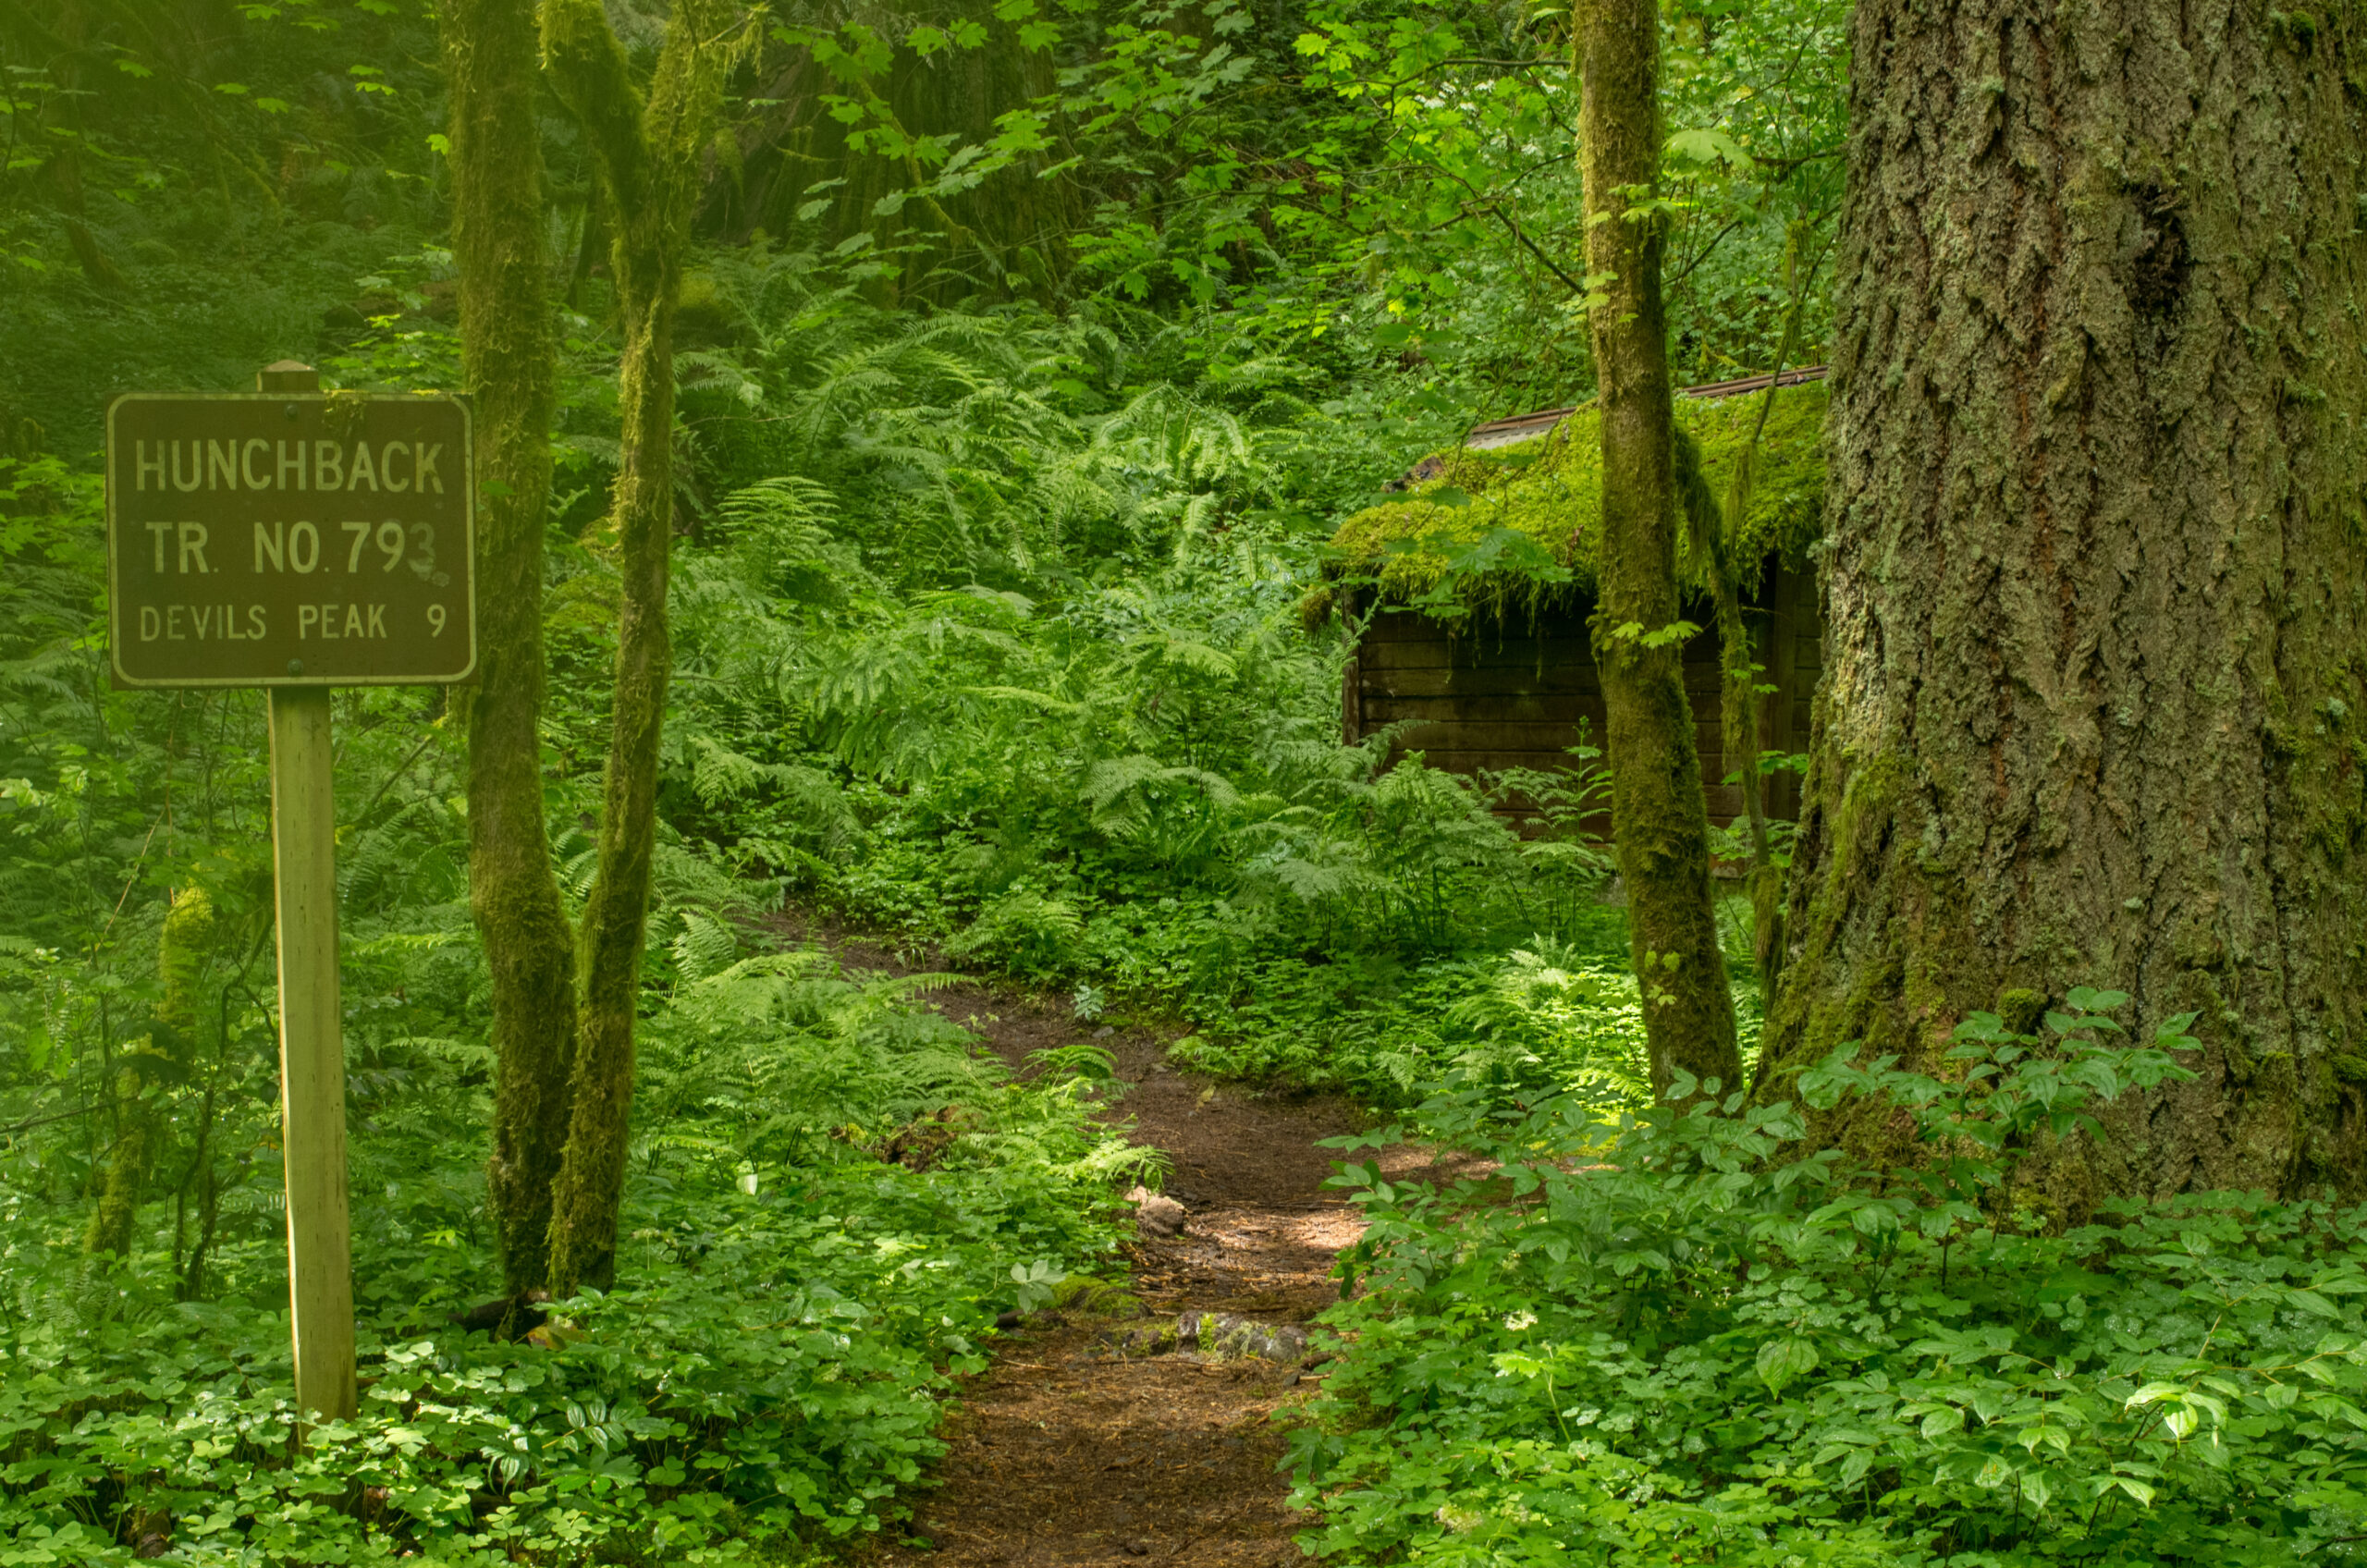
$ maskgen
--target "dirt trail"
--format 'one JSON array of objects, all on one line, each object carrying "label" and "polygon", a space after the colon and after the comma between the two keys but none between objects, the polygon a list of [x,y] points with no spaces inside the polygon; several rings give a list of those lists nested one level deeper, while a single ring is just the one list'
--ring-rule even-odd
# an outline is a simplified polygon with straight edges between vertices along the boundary
[{"label": "dirt trail", "polygon": [[[969,1380],[950,1425],[939,1490],[921,1496],[911,1534],[928,1546],[887,1546],[873,1561],[903,1568],[1065,1568],[1170,1561],[1208,1568],[1301,1562],[1271,1413],[1318,1374],[1258,1360],[1204,1363],[1185,1355],[1114,1356],[1106,1320],[1059,1321],[1055,1314],[998,1336],[992,1369]],[[1157,1326],[1188,1309],[1233,1313],[1272,1324],[1303,1324],[1338,1297],[1330,1274],[1336,1254],[1362,1232],[1356,1210],[1323,1183],[1336,1157],[1314,1145],[1360,1124],[1354,1109],[1339,1101],[1274,1099],[1173,1070],[1165,1060],[1169,1036],[1147,1028],[1107,1028],[1073,1019],[1065,1006],[967,983],[928,998],[949,1016],[975,1029],[1016,1070],[1036,1050],[1086,1040],[1110,1049],[1129,1091],[1109,1114],[1134,1122],[1134,1140],[1163,1149],[1172,1161],[1165,1190],[1188,1210],[1182,1235],[1133,1243],[1134,1284]],[[896,956],[860,941],[830,940],[850,968],[907,972]]]}]

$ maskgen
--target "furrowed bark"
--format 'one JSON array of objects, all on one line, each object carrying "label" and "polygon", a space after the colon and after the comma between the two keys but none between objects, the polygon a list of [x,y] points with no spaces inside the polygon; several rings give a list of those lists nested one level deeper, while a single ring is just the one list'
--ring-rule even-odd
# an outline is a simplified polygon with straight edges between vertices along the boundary
[{"label": "furrowed bark", "polygon": [[[2365,22],[2346,9],[2288,14],[2231,0],[1975,0],[1951,6],[1862,0],[1856,13],[1849,167],[1832,383],[1828,652],[1789,913],[1796,955],[1767,1024],[1768,1095],[1844,1041],[1930,1065],[1953,1025],[1972,1010],[2030,1011],[2081,983],[2130,993],[2122,1021],[2141,1039],[2172,1015],[2196,1011],[2200,1080],[2117,1109],[2103,1145],[2066,1144],[2024,1196],[2061,1219],[2106,1196],[2218,1188],[2360,1190],[2367,1135],[2367,527],[2359,279]],[[1834,1132],[1879,1157],[1891,1134],[1871,1121]]]},{"label": "furrowed bark", "polygon": [[1662,228],[1660,217],[1628,212],[1655,190],[1660,154],[1657,0],[1595,0],[1577,15],[1583,95],[1580,133],[1591,286],[1600,290],[1590,317],[1600,398],[1603,481],[1600,589],[1591,635],[1603,687],[1616,853],[1628,899],[1632,955],[1641,987],[1653,1085],[1664,1093],[1678,1071],[1738,1087],[1741,1073],[1728,977],[1712,913],[1706,808],[1693,720],[1682,679],[1682,637],[1660,634],[1682,619],[1677,582],[1674,417],[1661,283]]},{"label": "furrowed bark", "polygon": [[698,192],[698,159],[737,46],[727,42],[734,14],[721,0],[677,0],[645,104],[597,0],[546,0],[541,11],[546,62],[589,136],[613,233],[612,267],[625,341],[621,367],[622,455],[611,503],[622,604],[595,876],[582,925],[583,993],[572,1081],[572,1112],[564,1160],[554,1186],[554,1293],[611,1284],[635,1071],[634,1028],[650,888],[660,738],[671,660],[666,602],[671,534],[674,395],[670,337],[679,294],[681,256]]},{"label": "furrowed bark", "polygon": [[542,621],[543,537],[556,367],[547,305],[540,141],[535,117],[538,43],[531,0],[445,0],[439,9],[451,99],[450,153],[464,377],[472,393],[478,470],[479,683],[465,696],[472,905],[490,966],[496,1084],[488,1202],[500,1240],[505,1281],[513,1298],[547,1283],[551,1193],[567,1135],[577,1011],[573,937],[553,871],[544,815],[539,723],[545,683]]}]

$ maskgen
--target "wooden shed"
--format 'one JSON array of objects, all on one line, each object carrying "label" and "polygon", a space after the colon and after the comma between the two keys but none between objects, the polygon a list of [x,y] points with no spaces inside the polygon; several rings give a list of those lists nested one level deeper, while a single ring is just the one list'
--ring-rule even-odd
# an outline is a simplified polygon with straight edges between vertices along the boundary
[{"label": "wooden shed", "polygon": [[[1606,720],[1587,622],[1593,605],[1588,522],[1599,515],[1599,484],[1589,491],[1596,425],[1579,410],[1554,410],[1477,427],[1460,450],[1431,455],[1408,475],[1404,498],[1358,514],[1341,528],[1331,606],[1368,620],[1343,680],[1343,738],[1353,743],[1393,724],[1392,757],[1419,751],[1430,766],[1453,772],[1568,766],[1582,727],[1600,745]],[[1821,670],[1821,593],[1809,549],[1821,533],[1822,366],[1786,374],[1777,389],[1767,376],[1687,391],[1678,423],[1694,435],[1714,491],[1721,495],[1765,397],[1775,398],[1753,460],[1756,479],[1736,541],[1747,560],[1745,614],[1768,693],[1760,700],[1759,749],[1791,753],[1807,750],[1810,695]],[[1744,812],[1740,786],[1724,783],[1742,759],[1727,757],[1720,717],[1722,653],[1705,586],[1694,584],[1687,619],[1709,628],[1687,642],[1684,662],[1711,821],[1723,826]],[[1454,582],[1444,604],[1440,591],[1455,554],[1515,532],[1538,541],[1570,570],[1568,583],[1543,591],[1482,573]],[[1767,781],[1770,815],[1797,817],[1798,778],[1780,772]]]}]

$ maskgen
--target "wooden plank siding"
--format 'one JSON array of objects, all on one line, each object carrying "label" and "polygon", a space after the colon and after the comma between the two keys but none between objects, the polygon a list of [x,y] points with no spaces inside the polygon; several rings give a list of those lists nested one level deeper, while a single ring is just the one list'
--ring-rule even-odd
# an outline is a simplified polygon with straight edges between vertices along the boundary
[{"label": "wooden plank siding", "polygon": [[[1601,745],[1606,717],[1582,606],[1539,616],[1449,625],[1412,612],[1386,611],[1374,617],[1344,674],[1343,692],[1343,737],[1351,743],[1393,725],[1391,760],[1418,751],[1430,766],[1468,775],[1516,766],[1549,770],[1571,765],[1566,748],[1579,742],[1581,724],[1592,743]],[[1807,745],[1810,695],[1821,667],[1821,621],[1813,570],[1775,564],[1747,614],[1764,682],[1777,688],[1760,704],[1760,748],[1797,753]],[[1720,719],[1721,647],[1715,631],[1704,631],[1685,646],[1683,677],[1693,710],[1708,807],[1713,822],[1724,826],[1744,811],[1740,787],[1722,782],[1739,762],[1727,758]],[[1773,816],[1797,817],[1797,779],[1784,774],[1771,779],[1767,804]],[[1518,815],[1525,803],[1515,802],[1506,814]]]}]

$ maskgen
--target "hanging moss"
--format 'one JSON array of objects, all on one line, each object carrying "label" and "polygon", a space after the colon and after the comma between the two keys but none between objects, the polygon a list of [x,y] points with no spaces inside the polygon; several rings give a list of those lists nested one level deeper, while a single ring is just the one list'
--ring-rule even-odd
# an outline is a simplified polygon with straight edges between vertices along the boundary
[{"label": "hanging moss", "polygon": [[[1600,411],[1588,404],[1547,435],[1493,449],[1450,448],[1420,465],[1430,473],[1401,498],[1347,518],[1332,539],[1346,575],[1373,575],[1383,596],[1401,601],[1428,594],[1448,577],[1453,554],[1505,528],[1526,535],[1546,547],[1573,574],[1567,585],[1548,584],[1517,569],[1468,571],[1452,588],[1455,598],[1476,608],[1532,607],[1559,591],[1594,594],[1601,518]],[[1828,397],[1821,382],[1779,389],[1757,456],[1755,479],[1736,541],[1739,559],[1760,562],[1779,554],[1796,556],[1819,536],[1825,469],[1820,442]],[[1763,393],[1712,399],[1679,398],[1675,405],[1676,425],[1699,444],[1708,484],[1720,498],[1729,495],[1735,463],[1748,444]],[[1707,595],[1711,589],[1709,555],[1686,543],[1679,556],[1686,593]]]},{"label": "hanging moss", "polygon": [[159,966],[164,993],[156,1015],[174,1029],[185,1033],[196,1027],[199,981],[216,937],[215,908],[203,888],[192,886],[180,889],[173,898],[159,937]]}]

